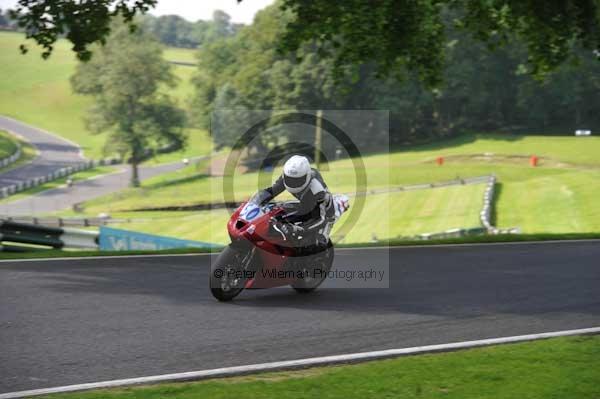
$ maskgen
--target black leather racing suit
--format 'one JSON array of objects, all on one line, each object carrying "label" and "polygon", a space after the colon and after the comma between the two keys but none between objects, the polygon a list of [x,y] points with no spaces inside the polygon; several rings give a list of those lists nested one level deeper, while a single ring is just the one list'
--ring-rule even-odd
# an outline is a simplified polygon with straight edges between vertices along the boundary
[{"label": "black leather racing suit", "polygon": [[[329,238],[329,234],[335,217],[335,211],[332,196],[328,190],[328,188],[321,175],[314,167],[311,171],[312,176],[308,185],[301,192],[291,194],[299,201],[299,206],[285,217],[286,221],[294,224],[302,229],[306,237],[314,237],[318,245],[326,244]],[[259,191],[252,200],[258,204],[262,204],[272,199],[283,192],[285,188],[283,176],[280,176],[272,186]]]}]

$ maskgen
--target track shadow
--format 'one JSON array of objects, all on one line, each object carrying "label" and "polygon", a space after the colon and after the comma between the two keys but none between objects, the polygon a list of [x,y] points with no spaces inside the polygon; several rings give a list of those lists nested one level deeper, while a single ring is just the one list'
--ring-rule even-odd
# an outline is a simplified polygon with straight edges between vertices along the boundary
[{"label": "track shadow", "polygon": [[[208,256],[198,257],[88,260],[76,262],[46,262],[39,264],[1,265],[0,270],[24,271],[34,278],[39,278],[39,289],[78,295],[97,294],[109,296],[135,296],[162,297],[174,304],[199,304],[203,310],[226,312],[232,315],[269,309],[275,312],[285,310],[336,311],[360,314],[412,313],[443,316],[466,317],[484,314],[508,313],[526,315],[554,312],[577,312],[600,315],[600,270],[595,261],[600,255],[600,250],[595,243],[575,243],[559,245],[545,245],[540,248],[524,246],[491,246],[456,248],[418,248],[395,251],[390,259],[390,289],[332,289],[325,286],[310,294],[297,294],[290,287],[262,290],[247,290],[230,303],[219,303],[212,297],[208,288]],[[361,260],[359,256],[348,257]]]}]

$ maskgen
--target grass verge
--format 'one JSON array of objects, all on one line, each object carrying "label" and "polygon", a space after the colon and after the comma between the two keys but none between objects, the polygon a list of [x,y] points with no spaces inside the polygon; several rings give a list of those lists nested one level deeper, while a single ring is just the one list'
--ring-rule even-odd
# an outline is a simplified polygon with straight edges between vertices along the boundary
[{"label": "grass verge", "polygon": [[[576,234],[555,234],[493,235],[464,237],[448,239],[428,240],[405,240],[407,241],[394,240],[378,242],[357,243],[347,244],[337,244],[335,248],[358,248],[381,247],[425,246],[447,245],[505,243],[518,242],[526,243],[529,242],[557,241],[590,240],[600,240],[600,233],[580,233]],[[90,251],[72,250],[68,251],[58,250],[39,250],[32,252],[0,252],[0,259],[33,259],[67,257],[110,256],[139,255],[204,253],[212,251],[210,249],[192,248],[180,248],[174,249],[155,251]]]},{"label": "grass verge", "polygon": [[[18,160],[11,164],[3,168],[0,168],[0,172],[5,172],[21,166],[31,161],[37,156],[37,152],[35,148],[27,142],[14,137],[14,136],[4,131],[0,131],[0,137],[13,141],[14,143],[18,142],[21,146],[21,155]],[[0,155],[0,159],[1,158],[5,157]],[[13,153],[7,154],[5,156],[12,154]]]},{"label": "grass verge", "polygon": [[600,398],[600,336],[583,336],[473,349],[447,353],[425,355],[370,362],[362,364],[316,368],[300,371],[267,373],[249,376],[193,382],[52,395],[45,397],[54,399],[65,398],[97,399],[170,398],[186,399],[199,398],[285,398],[308,397],[331,398],[473,398],[492,397],[497,399],[510,398],[546,399],[551,398]]},{"label": "grass verge", "polygon": [[17,140],[11,135],[6,131],[0,130],[0,159],[6,158],[14,153],[17,149]]}]

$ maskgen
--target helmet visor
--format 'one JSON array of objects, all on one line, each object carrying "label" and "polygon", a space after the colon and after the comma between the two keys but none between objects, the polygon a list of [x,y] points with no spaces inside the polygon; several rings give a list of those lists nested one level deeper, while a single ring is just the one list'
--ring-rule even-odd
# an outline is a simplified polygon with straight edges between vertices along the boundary
[{"label": "helmet visor", "polygon": [[284,176],[284,182],[286,187],[294,189],[303,187],[307,181],[308,175],[306,175],[299,177],[293,177],[285,175]]}]

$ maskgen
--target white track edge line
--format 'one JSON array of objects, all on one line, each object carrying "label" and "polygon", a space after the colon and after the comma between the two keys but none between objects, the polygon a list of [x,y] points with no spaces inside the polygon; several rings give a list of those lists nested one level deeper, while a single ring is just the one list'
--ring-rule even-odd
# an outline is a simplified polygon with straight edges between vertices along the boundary
[{"label": "white track edge line", "polygon": [[221,377],[229,377],[253,373],[312,367],[343,363],[348,363],[428,353],[443,352],[494,345],[522,342],[567,336],[580,335],[600,334],[600,327],[514,336],[423,346],[328,356],[248,365],[160,375],[96,382],[41,389],[12,392],[0,394],[0,399],[9,399],[58,393],[63,393],[106,388],[112,388],[164,382],[179,382]]},{"label": "white track edge line", "polygon": [[[494,246],[527,245],[560,244],[577,243],[600,243],[600,239],[576,239],[572,240],[556,240],[534,241],[529,241],[474,243],[416,245],[384,246],[348,247],[337,248],[336,252],[344,251],[367,250],[390,250],[413,249],[444,248],[459,247]],[[169,257],[210,255],[210,253],[188,253],[186,254],[158,254],[106,255],[62,257],[48,258],[0,259],[0,263],[47,261],[89,260],[108,259],[112,258],[116,259],[131,258],[154,257]]]}]

